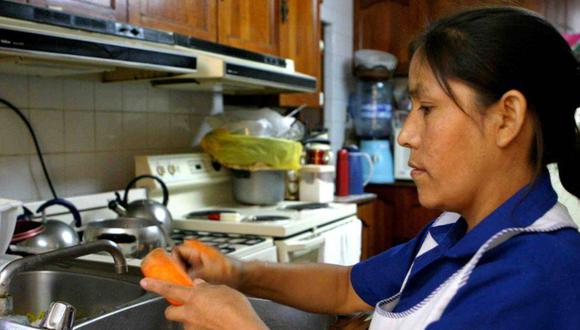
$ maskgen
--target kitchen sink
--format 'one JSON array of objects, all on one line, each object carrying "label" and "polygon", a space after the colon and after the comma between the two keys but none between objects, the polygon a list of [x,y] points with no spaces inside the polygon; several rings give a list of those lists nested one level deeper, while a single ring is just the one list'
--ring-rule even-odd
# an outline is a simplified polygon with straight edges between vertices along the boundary
[{"label": "kitchen sink", "polygon": [[92,318],[114,310],[147,294],[138,284],[140,276],[136,273],[119,275],[114,273],[112,265],[86,262],[79,261],[48,266],[41,269],[19,273],[11,281],[9,291],[13,298],[13,306],[14,314],[27,315],[33,318],[39,318],[47,309],[52,301],[64,301],[76,307],[76,320]]},{"label": "kitchen sink", "polygon": [[[41,318],[43,313],[53,301],[64,301],[76,307],[76,316],[74,329],[92,330],[113,329],[154,329],[166,330],[183,329],[179,323],[167,321],[164,316],[164,311],[168,304],[162,297],[142,290],[138,283],[141,277],[139,269],[130,266],[128,274],[119,275],[114,273],[112,265],[76,260],[16,274],[10,285],[10,292],[13,297],[14,314],[31,316],[33,318]],[[282,330],[289,329],[326,329],[336,320],[333,316],[309,313],[263,299],[250,298],[251,304],[270,329]],[[38,329],[19,325],[5,319],[0,319],[0,330],[9,329]]]},{"label": "kitchen sink", "polygon": [[76,319],[96,316],[139,297],[145,293],[139,286],[132,283],[86,274],[44,270],[25,272],[17,275],[12,281],[10,291],[13,297],[14,313],[22,315],[32,314],[37,316],[47,309],[52,301],[64,301],[76,307]]},{"label": "kitchen sink", "polygon": [[[127,307],[100,318],[89,320],[84,323],[78,324],[75,329],[91,330],[108,329],[161,329],[165,330],[182,329],[181,324],[167,321],[164,316],[164,311],[168,304],[162,297],[157,297],[152,299]],[[336,316],[309,313],[267,300],[255,298],[249,298],[250,302],[260,317],[271,330],[310,329],[310,330],[327,329],[336,321]]]}]

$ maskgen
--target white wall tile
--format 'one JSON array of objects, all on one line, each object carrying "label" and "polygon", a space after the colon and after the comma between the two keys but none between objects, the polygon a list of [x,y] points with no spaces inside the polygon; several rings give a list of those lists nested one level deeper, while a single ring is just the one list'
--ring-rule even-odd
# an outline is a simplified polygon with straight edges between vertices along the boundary
[{"label": "white wall tile", "polygon": [[28,163],[28,156],[11,156],[7,157],[0,157],[0,183],[0,197],[5,198],[27,201],[35,199],[36,195],[35,191],[33,189],[33,182]]},{"label": "white wall tile", "polygon": [[353,19],[353,0],[329,0],[323,2],[322,9],[322,20],[327,24],[325,27],[325,88],[326,102],[324,108],[324,118],[325,126],[329,129],[332,147],[335,151],[342,146],[344,139],[344,133],[349,94],[353,88],[352,77]]},{"label": "white wall tile", "polygon": [[123,110],[123,83],[95,83],[95,110],[100,111],[119,111]]},{"label": "white wall tile", "polygon": [[64,151],[64,113],[60,110],[29,110],[30,116],[31,124],[35,131],[43,152],[47,153],[62,152]]},{"label": "white wall tile", "polygon": [[347,110],[348,103],[346,102],[333,99],[331,105],[330,103],[325,114],[325,123],[330,124],[337,122],[346,122],[346,118]]},{"label": "white wall tile", "polygon": [[[20,109],[27,108],[28,106],[28,90],[28,81],[27,76],[19,75],[0,75],[0,98],[4,99],[15,106]],[[5,105],[0,103],[0,112],[1,108],[5,107]]]},{"label": "white wall tile", "polygon": [[95,150],[95,112],[75,111],[68,112],[65,112],[65,152],[76,152],[91,151]]},{"label": "white wall tile", "polygon": [[190,113],[193,108],[193,93],[185,91],[170,90],[169,101],[170,102],[169,107],[171,112],[178,113]]},{"label": "white wall tile", "polygon": [[94,100],[95,92],[94,85],[95,85],[94,81],[84,80],[76,80],[68,79],[63,81],[64,105],[64,110],[94,110],[95,103]]},{"label": "white wall tile", "polygon": [[[43,157],[52,183],[56,193],[60,197],[66,196],[65,173],[65,158],[64,154],[50,154]],[[29,163],[27,167],[30,168],[32,183],[32,188],[35,192],[35,200],[49,199],[53,197],[50,188],[39,159],[37,155],[31,155],[28,159]]]},{"label": "white wall tile", "polygon": [[95,154],[91,153],[70,153],[65,155],[65,174],[66,196],[71,196],[85,194],[95,191],[94,187],[98,185],[98,179],[96,175]]},{"label": "white wall tile", "polygon": [[108,191],[124,189],[135,173],[133,155],[134,154],[122,151],[115,151],[117,152],[96,153],[94,158],[96,171],[95,176],[97,179],[97,185],[93,191]]},{"label": "white wall tile", "polygon": [[142,82],[132,82],[128,83],[123,83],[123,108],[125,111],[138,112],[142,112],[147,111],[147,85]]},{"label": "white wall tile", "polygon": [[147,113],[123,113],[123,123],[122,136],[123,146],[125,150],[146,149],[148,141],[147,138]]},{"label": "white wall tile", "polygon": [[169,90],[157,88],[150,87],[146,90],[148,91],[147,104],[147,110],[150,112],[169,112],[170,108],[169,96],[170,94]]},{"label": "white wall tile", "polygon": [[334,152],[335,152],[341,148],[344,142],[345,121],[336,121],[332,122],[329,128],[329,135],[331,142],[331,147]]},{"label": "white wall tile", "polygon": [[191,145],[193,135],[192,132],[189,115],[183,114],[171,114],[170,133],[170,144],[172,148],[189,148]]},{"label": "white wall tile", "polygon": [[123,114],[120,112],[98,112],[95,114],[96,126],[95,130],[96,150],[98,151],[121,150],[123,147],[122,139],[123,125]]},{"label": "white wall tile", "polygon": [[[0,130],[0,155],[19,155],[31,153],[32,140],[24,122],[15,113],[8,109],[0,107],[0,122],[3,126]],[[20,109],[27,118],[29,117],[27,109]]]},{"label": "white wall tile", "polygon": [[169,147],[171,144],[170,138],[171,130],[170,131],[171,118],[169,115],[165,114],[149,113],[147,121],[147,147],[155,149],[161,149],[165,147]]},{"label": "white wall tile", "polygon": [[192,140],[190,144],[192,146],[200,145],[199,144],[204,135],[212,129],[209,126],[205,121],[205,116],[195,115],[190,115],[190,121],[192,133]]},{"label": "white wall tile", "polygon": [[223,110],[216,106],[222,102],[221,94],[213,93],[206,93],[198,92],[196,93],[192,93],[192,112],[199,115],[207,115],[212,114],[218,112],[223,112]]},{"label": "white wall tile", "polygon": [[63,88],[63,83],[62,79],[56,78],[49,78],[35,77],[29,79],[29,107],[35,109],[55,109],[62,110],[64,105]]}]

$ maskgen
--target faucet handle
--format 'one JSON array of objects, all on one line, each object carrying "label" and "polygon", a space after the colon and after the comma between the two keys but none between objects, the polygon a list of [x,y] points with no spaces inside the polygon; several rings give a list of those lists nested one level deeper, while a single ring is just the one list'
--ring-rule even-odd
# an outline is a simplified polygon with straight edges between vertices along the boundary
[{"label": "faucet handle", "polygon": [[57,301],[51,303],[47,312],[44,318],[41,323],[40,327],[44,329],[57,330],[72,330],[76,311],[75,307],[65,302]]}]

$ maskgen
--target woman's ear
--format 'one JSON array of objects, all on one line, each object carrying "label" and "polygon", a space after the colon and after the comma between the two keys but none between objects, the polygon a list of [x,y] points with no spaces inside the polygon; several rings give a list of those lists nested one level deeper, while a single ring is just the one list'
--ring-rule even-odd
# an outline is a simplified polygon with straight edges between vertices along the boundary
[{"label": "woman's ear", "polygon": [[522,133],[528,112],[527,105],[527,101],[524,95],[520,92],[516,90],[508,90],[496,104],[495,108],[497,124],[496,145],[501,148],[508,146],[511,143]]}]

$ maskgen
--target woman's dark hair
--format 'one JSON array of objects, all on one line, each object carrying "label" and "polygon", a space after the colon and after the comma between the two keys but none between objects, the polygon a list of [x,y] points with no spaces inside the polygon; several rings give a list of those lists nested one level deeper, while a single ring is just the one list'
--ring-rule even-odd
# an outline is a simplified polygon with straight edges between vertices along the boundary
[{"label": "woman's dark hair", "polygon": [[530,160],[536,171],[536,177],[548,163],[557,162],[561,181],[566,190],[580,198],[580,139],[574,117],[576,109],[580,106],[580,71],[579,64],[570,47],[553,26],[532,12],[522,9],[510,7],[489,7],[465,11],[435,22],[410,45],[410,54],[417,52],[427,61],[444,91],[458,103],[447,81],[451,78],[458,79],[475,90],[479,96],[478,103],[486,108],[500,99],[505,92],[513,89],[519,91],[525,96],[535,123],[535,142],[530,153]]}]

